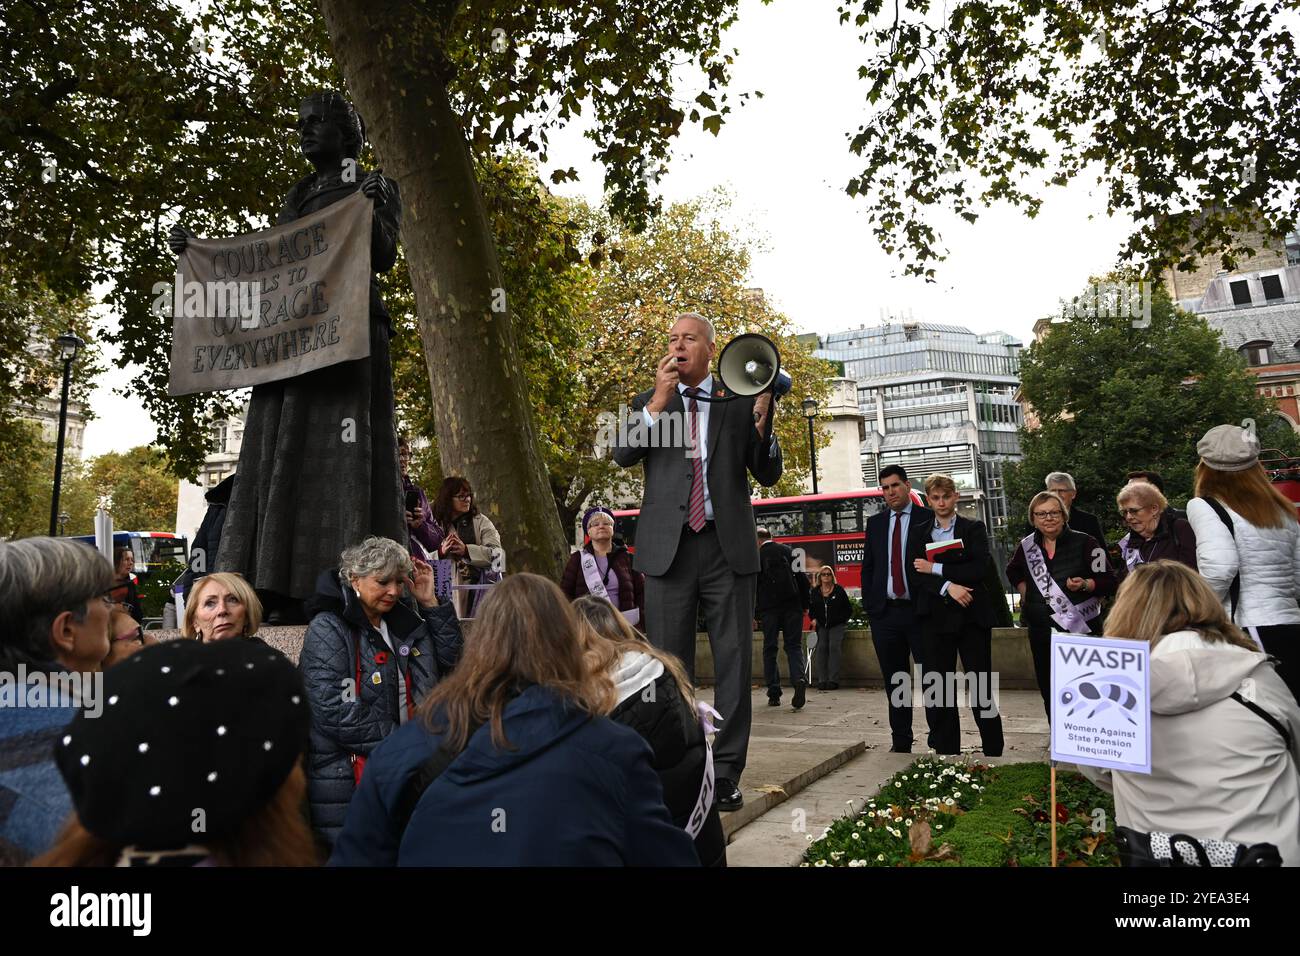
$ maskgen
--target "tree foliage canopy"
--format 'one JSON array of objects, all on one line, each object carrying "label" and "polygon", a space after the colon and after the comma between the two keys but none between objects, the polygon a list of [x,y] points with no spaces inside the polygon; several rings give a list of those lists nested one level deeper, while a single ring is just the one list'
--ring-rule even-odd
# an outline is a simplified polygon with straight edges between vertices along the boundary
[{"label": "tree foliage canopy", "polygon": [[[640,234],[620,224],[610,211],[555,197],[538,186],[530,163],[511,162],[484,180],[494,184],[485,196],[502,260],[502,271],[520,338],[521,356],[557,510],[566,529],[594,496],[606,496],[617,484],[637,477],[594,453],[603,412],[611,415],[652,382],[653,366],[667,350],[667,330],[677,312],[696,310],[716,321],[719,349],[739,331],[761,332],[776,341],[797,388],[776,419],[787,469],[781,483],[768,494],[795,494],[810,469],[805,419],[793,405],[807,395],[824,401],[834,369],[794,341],[790,320],[751,290],[751,243],[728,224],[731,199],[724,191],[668,207]],[[394,356],[400,415],[410,435],[434,442],[436,410],[431,403],[423,359],[413,336],[398,335]],[[417,458],[413,471],[428,490],[442,478],[431,448]],[[390,308],[399,327],[414,326],[413,304],[407,299]]]},{"label": "tree foliage canopy", "polygon": [[1022,396],[1039,420],[1039,427],[1022,430],[1023,461],[1007,468],[1012,534],[1021,528],[1027,504],[1052,470],[1069,472],[1080,489],[1075,503],[1098,516],[1109,533],[1121,530],[1114,497],[1130,470],[1154,470],[1163,477],[1170,502],[1184,502],[1191,494],[1197,442],[1212,426],[1254,420],[1263,446],[1300,455],[1300,439],[1273,411],[1273,401],[1256,393],[1256,379],[1238,355],[1224,347],[1218,334],[1203,318],[1177,309],[1159,284],[1152,298],[1150,327],[1133,327],[1130,316],[1080,316],[1052,326],[1043,339],[1026,349],[1021,365]]},{"label": "tree foliage canopy", "polygon": [[[164,234],[179,219],[200,235],[236,234],[267,225],[292,182],[308,171],[292,137],[297,104],[312,88],[344,88],[319,12],[312,6],[274,4],[264,0],[213,0],[196,11],[170,0],[103,0],[92,5],[58,0],[47,3],[14,2],[0,13],[6,44],[0,55],[0,253],[22,292],[39,285],[62,297],[87,293],[95,283],[108,283],[122,368],[133,363],[145,370],[130,383],[158,427],[158,440],[180,475],[194,475],[206,451],[208,421],[233,409],[229,395],[166,396],[171,318],[151,313],[155,282],[169,281],[174,267]],[[606,166],[611,208],[637,224],[655,210],[652,186],[662,174],[671,143],[685,122],[699,122],[716,133],[730,109],[725,91],[735,53],[721,48],[721,35],[735,19],[736,0],[676,1],[629,5],[609,0],[525,3],[486,1],[426,3],[408,24],[458,109],[467,141],[486,172],[496,168],[491,157],[507,149],[532,150],[545,160],[548,131],[590,109],[596,155]],[[685,61],[695,65],[700,89],[688,92],[690,107],[679,106],[673,73]],[[383,17],[392,3],[375,3],[372,15]]]},{"label": "tree foliage canopy", "polygon": [[905,263],[905,273],[931,277],[944,252],[933,215],[947,208],[973,224],[985,207],[1003,200],[1036,216],[1046,187],[1093,177],[1105,193],[1108,213],[1127,212],[1138,226],[1122,257],[1157,268],[1173,263],[1192,269],[1194,261],[1220,252],[1226,269],[1243,249],[1229,250],[1233,234],[1254,230],[1258,213],[1279,233],[1297,220],[1300,204],[1294,188],[1300,176],[1300,62],[1291,32],[1295,3],[1279,0],[1244,5],[1234,0],[1087,0],[1077,3],[1019,0],[1007,2],[906,0],[888,9],[882,0],[846,0],[839,9],[842,22],[852,21],[870,52],[859,74],[867,84],[868,119],[851,138],[851,150],[866,162],[847,190],[867,198],[874,231],[883,248]]},{"label": "tree foliage canopy", "polygon": [[[84,462],[65,458],[59,511],[69,516],[62,530],[69,535],[94,534],[94,512],[102,504],[110,510],[117,530],[171,531],[176,523],[178,481],[159,452],[143,445],[122,453],[107,453]],[[53,472],[54,447],[37,441],[28,466],[21,470],[8,461],[0,461],[0,538],[16,538],[48,534],[51,480]]]}]

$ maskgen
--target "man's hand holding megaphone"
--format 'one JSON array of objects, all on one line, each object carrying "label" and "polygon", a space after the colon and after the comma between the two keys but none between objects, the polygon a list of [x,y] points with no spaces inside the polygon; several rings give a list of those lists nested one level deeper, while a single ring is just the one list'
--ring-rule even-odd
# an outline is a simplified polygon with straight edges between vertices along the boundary
[{"label": "man's hand holding megaphone", "polygon": [[676,353],[669,353],[658,364],[655,377],[654,392],[645,409],[653,416],[657,416],[667,405],[678,388],[680,380],[678,369],[678,359]]},{"label": "man's hand holding megaphone", "polygon": [[755,427],[761,438],[768,435],[767,427],[774,394],[770,391],[765,391],[757,396],[754,401],[754,417]]}]

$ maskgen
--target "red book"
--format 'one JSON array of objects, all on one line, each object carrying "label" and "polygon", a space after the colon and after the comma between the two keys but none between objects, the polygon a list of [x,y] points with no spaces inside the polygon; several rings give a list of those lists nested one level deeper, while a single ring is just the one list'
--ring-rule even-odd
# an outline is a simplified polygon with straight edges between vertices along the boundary
[{"label": "red book", "polygon": [[931,542],[926,545],[926,559],[932,562],[938,561],[940,556],[946,554],[950,555],[962,553],[964,548],[962,539],[958,538],[949,541]]}]

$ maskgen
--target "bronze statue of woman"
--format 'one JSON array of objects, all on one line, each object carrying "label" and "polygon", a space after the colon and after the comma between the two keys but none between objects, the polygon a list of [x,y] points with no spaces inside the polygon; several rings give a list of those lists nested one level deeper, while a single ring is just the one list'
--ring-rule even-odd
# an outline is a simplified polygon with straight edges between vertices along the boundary
[{"label": "bronze statue of woman", "polygon": [[[374,201],[369,312],[370,356],[253,388],[235,480],[221,535],[214,569],[239,572],[253,585],[269,609],[268,623],[295,623],[301,620],[301,602],[313,594],[319,573],[336,566],[342,549],[374,534],[406,542],[389,340],[393,330],[373,273],[386,272],[395,264],[401,214],[398,184],[375,171],[363,171],[357,162],[364,140],[364,126],[352,106],[340,93],[327,91],[312,94],[301,105],[298,127],[301,151],[316,170],[291,188],[276,221],[285,224],[348,197],[358,189]],[[177,225],[168,238],[172,249],[180,255],[192,233]]]}]

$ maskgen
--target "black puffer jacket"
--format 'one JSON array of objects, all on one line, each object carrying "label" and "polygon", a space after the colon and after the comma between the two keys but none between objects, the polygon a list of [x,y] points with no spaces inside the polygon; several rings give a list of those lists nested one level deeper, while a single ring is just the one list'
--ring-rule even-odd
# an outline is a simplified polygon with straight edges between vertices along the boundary
[{"label": "black puffer jacket", "polygon": [[316,594],[305,605],[311,617],[299,661],[311,707],[310,751],[307,770],[312,826],[330,846],[341,828],[354,788],[353,756],[366,756],[399,725],[398,680],[409,680],[411,708],[419,704],[436,684],[457,663],[462,647],[462,633],[452,605],[416,609],[400,601],[384,618],[397,653],[391,650],[368,620],[354,591],[340,583],[337,569],[319,575]]},{"label": "black puffer jacket", "polygon": [[[609,715],[610,719],[633,729],[649,743],[653,751],[652,766],[660,778],[665,804],[676,825],[685,828],[699,799],[707,754],[705,733],[695,712],[681,692],[675,679],[657,660],[645,653],[624,654],[612,675],[620,701]],[[715,800],[695,841],[695,848],[703,866],[726,866],[725,838]]]}]

